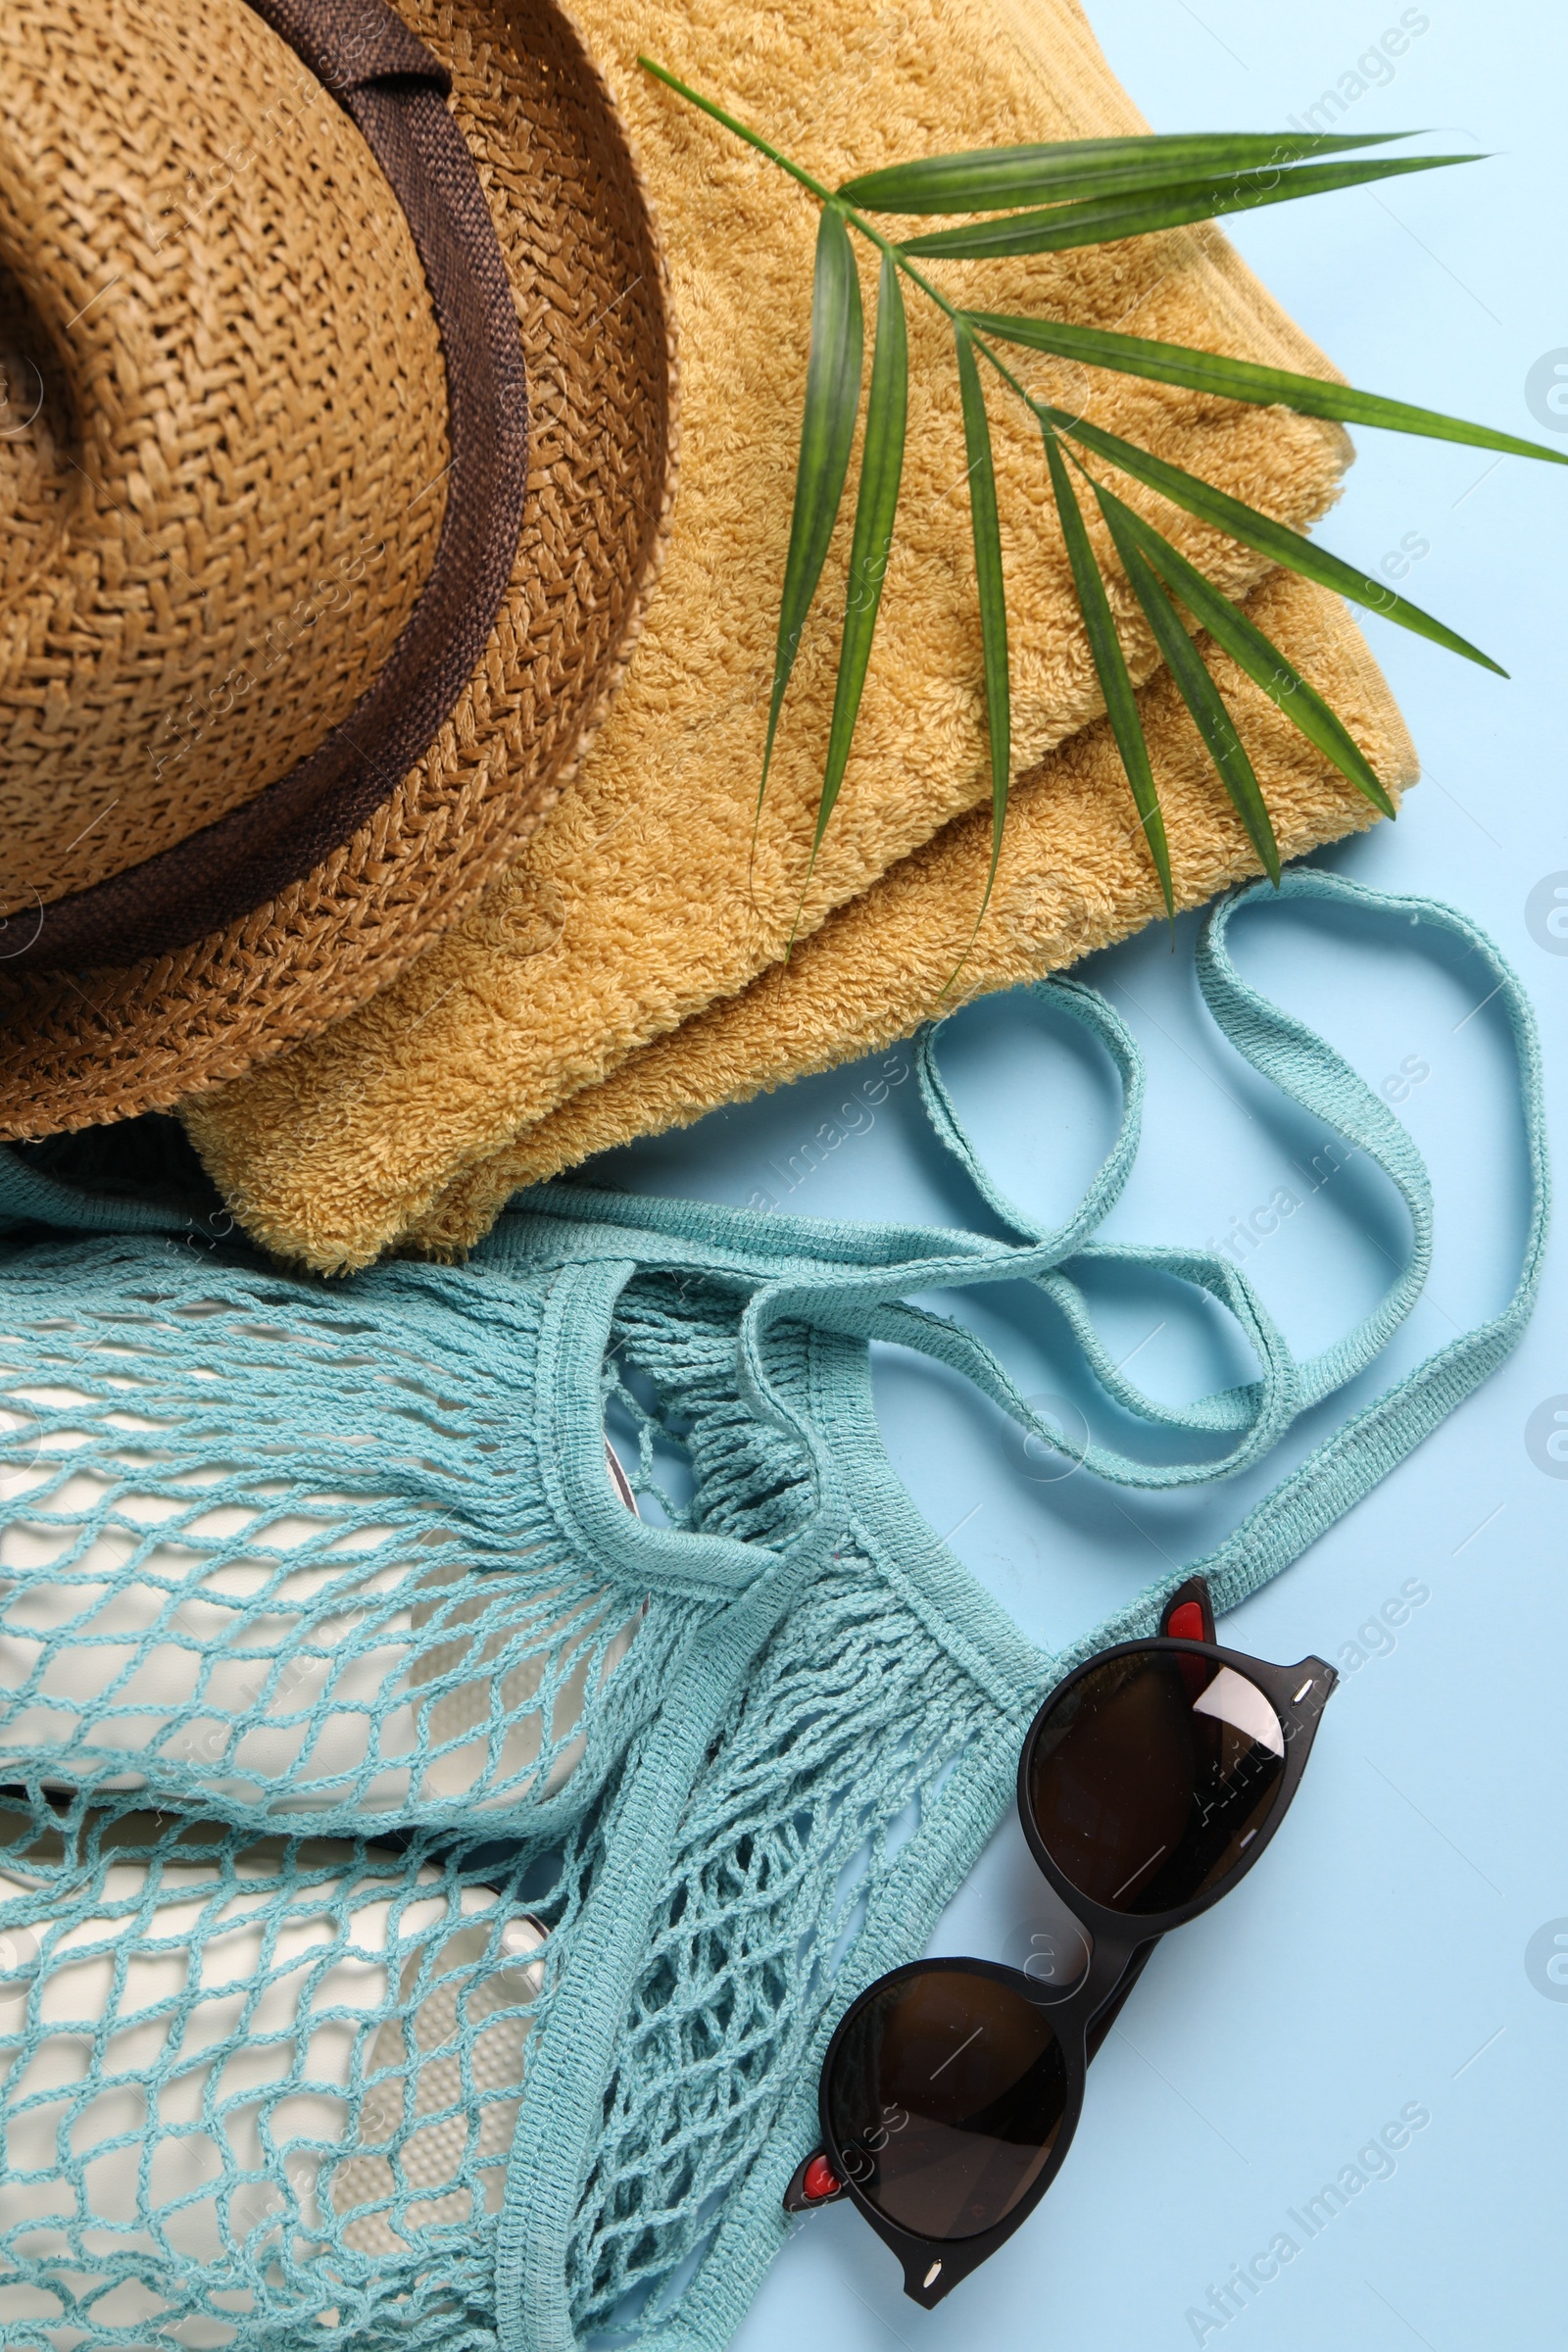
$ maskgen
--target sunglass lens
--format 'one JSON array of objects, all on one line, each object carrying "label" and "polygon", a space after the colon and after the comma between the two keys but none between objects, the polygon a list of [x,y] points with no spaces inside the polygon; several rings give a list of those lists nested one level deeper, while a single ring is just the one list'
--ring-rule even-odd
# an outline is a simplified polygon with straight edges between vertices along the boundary
[{"label": "sunglass lens", "polygon": [[840,2041],[826,2086],[828,2113],[842,2165],[880,2213],[915,2235],[941,2241],[970,2237],[1004,2220],[1035,2181],[1051,2153],[1066,2107],[1067,2080],[1061,2049],[1045,2013],[1024,1995],[992,1976],[956,1969],[933,1969],[875,1987]]},{"label": "sunglass lens", "polygon": [[1185,1907],[1242,1864],[1279,1800],[1285,1766],[1285,1738],[1277,1712],[1262,1689],[1235,1669],[1193,1652],[1150,1648],[1106,1660],[1066,1689],[1036,1732],[1024,1784],[1036,1833],[1054,1863],[1078,1891],[1107,1909],[1148,1918]]}]

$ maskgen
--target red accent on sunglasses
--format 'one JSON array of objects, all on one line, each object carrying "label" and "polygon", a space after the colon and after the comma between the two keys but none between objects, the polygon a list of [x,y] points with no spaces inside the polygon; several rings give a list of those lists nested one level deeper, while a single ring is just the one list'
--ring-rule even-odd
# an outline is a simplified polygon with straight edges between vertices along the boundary
[{"label": "red accent on sunglasses", "polygon": [[806,2170],[802,2185],[805,2196],[812,2203],[833,2197],[841,2191],[843,2185],[824,2155],[819,2153],[811,2159]]},{"label": "red accent on sunglasses", "polygon": [[1202,1642],[1205,1638],[1202,1610],[1199,1602],[1193,1600],[1185,1602],[1170,1612],[1165,1629],[1168,1636],[1177,1639]]}]

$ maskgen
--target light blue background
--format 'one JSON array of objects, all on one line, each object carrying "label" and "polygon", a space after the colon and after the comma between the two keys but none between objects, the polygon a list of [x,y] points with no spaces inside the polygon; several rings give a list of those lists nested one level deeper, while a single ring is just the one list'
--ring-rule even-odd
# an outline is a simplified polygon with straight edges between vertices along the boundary
[{"label": "light blue background", "polygon": [[[1526,1451],[1527,1420],[1568,1385],[1561,1249],[1531,1333],[1510,1364],[1353,1515],[1224,1626],[1227,1639],[1282,1660],[1315,1647],[1335,1660],[1408,1578],[1430,1592],[1383,1652],[1344,1675],[1288,1831],[1242,1890],[1159,1951],[1094,2072],[1083,2126],[1059,2183],[1015,2241],[931,2317],[902,2298],[893,2259],[846,2207],[812,2217],[779,2259],[738,2341],[742,2352],[950,2352],[974,2345],[1151,2352],[1204,2341],[1252,2352],[1563,2345],[1568,2001],[1546,1998],[1526,1974],[1529,1938],[1568,1911],[1564,1825],[1567,1485]],[[1544,439],[1524,388],[1537,359],[1568,343],[1563,140],[1568,17],[1543,0],[1433,0],[1390,85],[1356,100],[1343,128],[1430,127],[1494,161],[1256,215],[1232,232],[1269,286],[1357,384]],[[1398,823],[1327,855],[1337,868],[1381,886],[1452,898],[1491,930],[1535,995],[1554,1074],[1568,1028],[1568,957],[1525,918],[1533,886],[1568,865],[1560,751],[1568,474],[1369,432],[1325,540],[1370,567],[1418,541],[1428,548],[1400,584],[1506,665],[1507,685],[1374,620],[1369,629],[1427,767]],[[1303,1352],[1363,1312],[1405,1244],[1392,1190],[1354,1164],[1311,1193],[1301,1171],[1323,1139],[1282,1111],[1216,1037],[1196,996],[1187,924],[1176,956],[1152,934],[1087,967],[1131,1022],[1151,1060],[1152,1097],[1141,1166],[1107,1232],[1138,1239],[1214,1240],[1284,1186],[1303,1203],[1248,1260],[1271,1306]],[[1520,1244],[1520,1146],[1501,1033],[1463,965],[1391,934],[1268,912],[1238,934],[1248,971],[1325,1028],[1375,1085],[1411,1059],[1426,1072],[1401,1106],[1435,1173],[1440,1236],[1429,1293],[1386,1368],[1416,1360],[1506,1296]],[[1033,1631],[1060,1643],[1163,1566],[1206,1551],[1267,1480],[1152,1501],[1045,1473],[999,1418],[928,1370],[890,1356],[878,1391],[893,1453],[930,1521]],[[924,1131],[911,1081],[849,1111],[869,1064],[789,1090],[610,1160],[626,1184],[744,1202],[763,1187],[794,1211],[974,1222],[978,1211]],[[1312,106],[1404,12],[1391,0],[1091,0],[1111,64],[1157,129],[1278,128]],[[1075,1197],[1111,1133],[1110,1083],[1099,1060],[1017,998],[959,1015],[945,1058],[956,1096],[1004,1185],[1047,1216]],[[1431,2113],[1402,2154],[1223,2328],[1202,2331],[1186,2315],[1282,2230],[1407,2102]],[[1017,1958],[1048,1926],[1044,1895],[1009,1823],[944,1921],[934,1948]],[[1116,1299],[1104,1316],[1149,1384],[1179,1397],[1241,1365],[1168,1296]],[[971,1312],[1035,1392],[1075,1405],[1074,1375],[995,1298]],[[828,1118],[846,1138],[793,1193],[774,1174]]]}]

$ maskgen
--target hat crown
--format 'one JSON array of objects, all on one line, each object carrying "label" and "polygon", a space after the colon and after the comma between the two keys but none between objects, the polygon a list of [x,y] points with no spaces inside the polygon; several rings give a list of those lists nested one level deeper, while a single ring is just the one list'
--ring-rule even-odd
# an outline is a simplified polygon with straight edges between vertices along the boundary
[{"label": "hat crown", "polygon": [[321,744],[379,673],[430,572],[445,509],[447,388],[441,343],[423,271],[399,202],[367,145],[327,89],[242,0],[10,0],[0,16],[0,66],[7,91],[0,172],[0,825],[7,846],[0,913],[48,903],[119,874],[246,803]]}]

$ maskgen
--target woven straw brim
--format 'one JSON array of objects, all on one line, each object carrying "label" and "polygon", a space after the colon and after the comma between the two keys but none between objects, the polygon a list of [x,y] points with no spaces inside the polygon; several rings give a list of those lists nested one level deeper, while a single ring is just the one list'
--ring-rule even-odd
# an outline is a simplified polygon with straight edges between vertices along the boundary
[{"label": "woven straw brim", "polygon": [[510,585],[482,659],[445,728],[373,819],[312,873],[245,919],[177,953],[115,971],[0,975],[0,1137],[24,1139],[138,1114],[228,1078],[322,1028],[379,989],[481,893],[567,784],[626,666],[667,531],[676,451],[675,354],[666,276],[651,204],[612,98],[568,19],[546,0],[398,0],[401,15],[452,72],[455,110],[473,155],[513,283],[528,371],[531,436],[527,511]]}]

